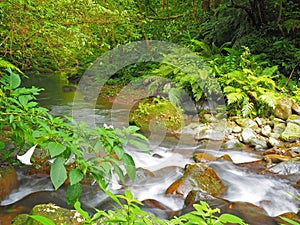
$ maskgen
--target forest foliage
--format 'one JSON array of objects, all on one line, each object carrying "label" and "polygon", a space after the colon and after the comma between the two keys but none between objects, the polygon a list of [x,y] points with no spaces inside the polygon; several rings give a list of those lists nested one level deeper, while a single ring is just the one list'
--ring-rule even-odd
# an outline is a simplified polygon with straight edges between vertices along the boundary
[{"label": "forest foliage", "polygon": [[[269,116],[280,98],[285,95],[291,97],[300,104],[300,45],[300,4],[298,0],[190,0],[186,1],[170,0],[125,0],[121,1],[105,0],[62,0],[54,1],[32,0],[9,0],[0,2],[0,129],[1,133],[0,146],[1,160],[7,160],[16,153],[5,150],[5,142],[14,142],[21,154],[34,145],[48,150],[46,157],[54,159],[49,175],[56,190],[69,178],[70,182],[66,200],[80,209],[77,201],[82,190],[80,183],[85,176],[92,176],[104,191],[113,170],[117,173],[121,181],[126,180],[118,163],[122,163],[129,177],[135,179],[135,166],[132,157],[123,150],[126,145],[133,145],[141,150],[146,150],[145,137],[138,133],[138,128],[133,126],[122,129],[115,129],[108,127],[92,129],[83,124],[77,124],[69,118],[54,117],[44,108],[38,106],[36,98],[41,90],[37,87],[25,88],[21,87],[21,77],[31,73],[63,72],[71,80],[78,80],[84,71],[96,59],[104,53],[116,47],[129,42],[144,40],[159,40],[172,42],[189,49],[201,57],[218,81],[226,99],[229,115],[238,115],[246,117]],[[204,100],[203,85],[195,74],[187,74],[165,63],[146,63],[141,65],[132,65],[116,73],[110,82],[124,84],[140,76],[150,77],[159,76],[172,80],[177,85],[170,88],[168,99],[176,105],[180,96],[178,90],[184,88],[195,102]],[[201,218],[206,222],[206,216],[218,224],[234,221],[243,224],[240,220],[229,215],[219,217],[212,215],[217,212],[201,202],[202,205],[195,205],[196,212],[173,220],[174,224],[181,224]],[[98,212],[109,220],[117,218],[121,221],[131,221],[137,212],[143,215],[128,191],[125,196],[115,196],[107,192],[116,202],[121,197],[129,203],[118,211]],[[76,168],[72,168],[68,171],[65,164],[71,155],[75,158]],[[84,153],[93,152],[102,156],[86,159]],[[212,92],[216,89],[212,85],[207,91]],[[153,218],[145,217],[149,225]],[[155,87],[150,83],[157,81],[149,79],[150,87]],[[100,154],[98,149],[105,149]]]}]

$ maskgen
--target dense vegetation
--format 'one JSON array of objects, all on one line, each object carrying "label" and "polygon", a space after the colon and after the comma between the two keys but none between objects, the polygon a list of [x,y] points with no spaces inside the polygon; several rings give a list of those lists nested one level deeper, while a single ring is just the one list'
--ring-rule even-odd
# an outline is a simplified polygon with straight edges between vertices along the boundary
[{"label": "dense vegetation", "polygon": [[[83,124],[77,124],[70,118],[53,117],[46,109],[38,106],[36,98],[41,89],[35,87],[22,89],[20,76],[31,73],[62,72],[71,80],[78,80],[86,68],[97,58],[107,51],[125,43],[142,40],[163,40],[178,44],[198,54],[211,69],[212,73],[218,80],[226,100],[229,115],[239,115],[244,117],[269,116],[281,97],[288,96],[300,104],[300,45],[300,4],[298,0],[209,0],[197,1],[157,0],[153,1],[129,0],[118,1],[82,0],[75,1],[69,0],[48,1],[36,0],[10,0],[0,2],[0,143],[1,161],[5,161],[33,146],[47,150],[44,158],[55,158],[50,174],[55,189],[59,188],[69,176],[68,203],[73,204],[80,210],[77,200],[81,192],[81,182],[85,176],[92,176],[104,191],[114,168],[122,182],[125,177],[117,163],[122,162],[130,178],[135,179],[135,167],[131,156],[123,151],[123,147],[129,144],[145,150],[145,137],[137,133],[138,128],[133,126],[122,129],[107,127],[92,129]],[[108,83],[124,85],[138,77],[144,77],[150,84],[158,81],[149,78],[159,76],[173,81],[176,85],[167,90],[166,98],[176,105],[182,97],[179,90],[184,88],[194,101],[198,102],[206,98],[202,83],[204,79],[192,74],[187,74],[167,63],[152,63],[151,62],[126,67],[114,75]],[[118,196],[127,200],[128,205],[118,212],[98,213],[110,219],[117,219],[130,223],[133,215],[138,214],[145,224],[152,224],[151,219],[164,225],[153,217],[141,217],[145,215],[133,203],[137,203],[128,192],[126,197]],[[224,223],[228,220],[243,223],[235,218],[226,215],[219,218],[211,215],[216,212],[203,204],[196,206],[196,213],[180,218],[174,219],[173,224],[186,224],[185,220],[192,220],[195,215],[205,220],[207,216],[217,224]],[[104,149],[100,157],[87,160],[82,152],[92,152],[99,154],[99,148]],[[76,163],[76,168],[65,168],[65,163],[72,154]],[[5,142],[14,142],[19,152],[5,150]],[[216,91],[211,85],[207,91]],[[116,197],[107,192],[113,198],[120,204]]]}]

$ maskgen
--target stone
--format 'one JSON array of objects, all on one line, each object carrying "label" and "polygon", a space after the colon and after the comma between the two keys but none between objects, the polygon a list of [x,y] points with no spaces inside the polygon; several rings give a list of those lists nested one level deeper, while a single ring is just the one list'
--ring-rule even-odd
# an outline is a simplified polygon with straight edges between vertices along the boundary
[{"label": "stone", "polygon": [[297,124],[292,122],[288,122],[286,127],[284,131],[280,136],[281,140],[291,142],[293,142],[300,139],[300,125]]},{"label": "stone", "polygon": [[268,154],[264,156],[263,159],[270,165],[272,165],[274,163],[279,163],[284,161],[288,161],[292,159],[290,158],[292,157],[283,155],[277,154]]},{"label": "stone", "polygon": [[200,140],[211,140],[218,141],[223,140],[225,135],[224,136],[224,132],[219,131],[212,129],[206,129],[208,130],[203,130],[198,133],[195,135],[195,139],[199,141]]},{"label": "stone", "polygon": [[218,161],[226,161],[233,162],[232,158],[229,156],[231,155],[225,154],[221,156],[216,159]]},{"label": "stone", "polygon": [[300,126],[300,116],[293,114],[292,115],[291,114],[287,120],[287,122],[295,123],[296,124]]},{"label": "stone", "polygon": [[280,146],[281,144],[277,139],[273,137],[269,137],[268,141],[268,145],[271,147]]},{"label": "stone", "polygon": [[263,126],[261,130],[262,135],[267,136],[265,137],[270,137],[272,129],[270,125],[265,125],[267,126]]},{"label": "stone", "polygon": [[194,154],[193,158],[195,162],[205,162],[212,161],[216,160],[216,157],[214,155],[207,153],[198,153]]},{"label": "stone", "polygon": [[0,202],[15,188],[16,188],[18,183],[17,176],[16,172],[14,168],[8,165],[2,164],[0,164]]},{"label": "stone", "polygon": [[239,140],[235,137],[231,139],[222,144],[221,148],[222,147],[224,149],[231,149],[240,150],[242,149],[242,145]]},{"label": "stone", "polygon": [[[50,204],[43,204],[37,205],[31,210],[30,215],[34,215],[43,216],[51,220],[56,224],[77,225],[81,225],[85,224],[83,217],[76,211],[63,208],[60,207],[54,204],[48,203]],[[38,225],[41,224],[37,221],[29,217],[28,216],[26,220],[26,216],[22,215],[21,218],[18,216],[14,219],[12,225]]]},{"label": "stone", "polygon": [[294,102],[292,106],[292,111],[293,111],[298,115],[300,116],[300,104],[298,104]]},{"label": "stone", "polygon": [[281,162],[274,166],[268,169],[270,172],[281,175],[287,175],[300,174],[300,161],[292,160],[289,160]]},{"label": "stone", "polygon": [[216,117],[214,115],[210,114],[207,114],[207,113],[203,115],[204,121],[209,122],[207,123],[212,123],[217,121]]},{"label": "stone", "polygon": [[262,127],[263,123],[262,119],[258,117],[257,118],[256,116],[255,121],[258,125],[260,127]]},{"label": "stone", "polygon": [[240,126],[236,126],[232,128],[232,132],[234,133],[238,133],[242,132],[242,128]]},{"label": "stone", "polygon": [[288,119],[288,118],[292,113],[292,109],[293,101],[292,99],[287,97],[284,97],[279,100],[277,105],[275,107],[274,111],[274,115],[279,118],[284,120]]},{"label": "stone", "polygon": [[275,139],[279,139],[280,138],[280,134],[276,133],[271,133],[270,136],[271,137]]},{"label": "stone", "polygon": [[181,129],[181,133],[184,134],[195,135],[200,132],[204,130],[210,129],[209,128],[208,126],[204,124],[194,123],[190,123],[190,124],[186,126]]},{"label": "stone", "polygon": [[281,120],[274,119],[274,125],[273,132],[275,133],[280,134],[285,130],[286,124],[285,126],[285,121]]},{"label": "stone", "polygon": [[186,197],[190,191],[195,190],[201,190],[207,193],[216,197],[220,196],[224,193],[226,189],[225,185],[212,168],[205,164],[201,163],[190,164],[186,165],[186,169],[183,175],[169,186],[166,191],[166,195],[173,195]]},{"label": "stone", "polygon": [[254,129],[258,128],[258,125],[254,120],[241,118],[237,118],[235,121],[238,125],[244,128],[249,128]]},{"label": "stone", "polygon": [[[200,201],[204,201],[206,202],[210,200],[216,200],[218,199],[214,197],[206,192],[199,190],[194,190],[190,191],[185,199],[184,204],[185,202],[185,206],[191,206],[195,203],[199,203]],[[221,200],[224,201],[226,200]]]},{"label": "stone", "polygon": [[266,139],[260,136],[256,139],[254,139],[250,145],[254,146],[256,150],[266,149],[268,147]]},{"label": "stone", "polygon": [[139,127],[141,131],[148,132],[155,132],[164,134],[165,133],[173,133],[181,129],[183,125],[184,117],[182,111],[170,102],[166,100],[160,100],[157,102],[153,99],[148,99],[148,102],[142,103],[144,102],[139,102],[137,109],[131,111],[129,116],[130,118],[130,123]]},{"label": "stone", "polygon": [[250,128],[245,128],[242,132],[241,134],[242,140],[245,144],[252,144],[253,142],[257,137],[256,133]]}]

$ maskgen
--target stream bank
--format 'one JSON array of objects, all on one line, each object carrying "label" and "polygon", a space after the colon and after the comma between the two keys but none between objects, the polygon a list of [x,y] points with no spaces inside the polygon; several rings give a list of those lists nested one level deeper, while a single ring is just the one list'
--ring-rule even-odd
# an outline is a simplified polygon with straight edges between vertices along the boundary
[{"label": "stream bank", "polygon": [[[116,193],[122,193],[127,187],[133,192],[135,197],[145,203],[145,209],[163,218],[181,214],[190,210],[190,206],[194,201],[207,200],[213,207],[217,207],[239,215],[251,224],[256,221],[258,214],[262,216],[258,224],[276,224],[274,217],[289,212],[298,213],[299,204],[289,193],[299,196],[299,140],[293,136],[289,142],[282,140],[279,131],[283,132],[287,129],[298,126],[299,117],[294,113],[285,120],[279,118],[273,120],[260,118],[243,120],[236,118],[232,118],[226,121],[226,128],[225,132],[215,129],[214,123],[220,122],[210,114],[205,114],[203,122],[191,122],[179,132],[165,136],[162,141],[159,136],[151,136],[151,155],[126,149],[134,158],[138,169],[136,182],[128,183],[126,187],[120,186],[117,181],[113,181],[111,187]],[[18,187],[14,189],[8,197],[1,202],[1,211],[4,219],[12,215],[13,209],[20,209],[17,213],[29,212],[33,205],[39,204],[37,199],[43,203],[53,203],[66,207],[62,200],[65,194],[63,189],[55,193],[48,177],[28,176],[20,170],[18,174],[19,183]],[[186,171],[187,165],[202,165],[203,163],[213,170],[224,184],[226,191],[217,196],[213,193],[204,194],[201,185],[197,185],[179,197],[165,192],[175,182],[183,177],[186,181]],[[81,200],[88,208],[109,208],[110,201],[93,185],[92,188],[83,193]],[[120,108],[114,112],[100,105],[96,109],[97,124],[103,124],[111,120],[111,114],[118,116],[113,120],[121,124],[124,123],[124,110]],[[69,115],[72,107],[72,102],[64,101],[57,104],[49,105],[53,114]],[[46,190],[51,191],[51,198],[46,198]],[[44,104],[49,104],[50,100],[46,98]],[[296,126],[288,126],[288,124],[296,124]],[[32,186],[33,181],[38,182]],[[26,193],[26,187],[30,190]],[[29,181],[24,183],[24,179]],[[296,135],[300,133],[291,133]]]}]

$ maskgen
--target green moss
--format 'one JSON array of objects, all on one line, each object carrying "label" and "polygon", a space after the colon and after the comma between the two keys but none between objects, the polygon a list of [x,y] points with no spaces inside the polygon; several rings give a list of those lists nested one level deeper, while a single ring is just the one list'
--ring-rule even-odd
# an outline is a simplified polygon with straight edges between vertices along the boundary
[{"label": "green moss", "polygon": [[140,102],[137,109],[133,111],[130,115],[130,123],[140,127],[142,131],[150,131],[159,132],[166,131],[169,133],[180,129],[183,125],[183,115],[182,111],[167,100],[158,98],[156,98],[149,100],[148,98],[147,102]]}]

